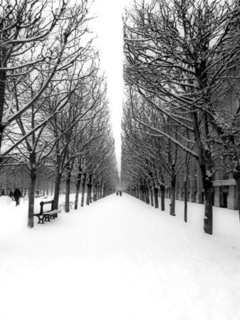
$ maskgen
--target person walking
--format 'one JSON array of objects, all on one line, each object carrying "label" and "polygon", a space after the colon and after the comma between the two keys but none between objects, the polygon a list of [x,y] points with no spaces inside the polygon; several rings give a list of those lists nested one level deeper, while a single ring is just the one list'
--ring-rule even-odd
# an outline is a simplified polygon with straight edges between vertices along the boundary
[{"label": "person walking", "polygon": [[15,188],[13,195],[16,202],[16,206],[19,205],[20,202],[19,201],[20,197],[22,197],[21,191],[17,188]]}]

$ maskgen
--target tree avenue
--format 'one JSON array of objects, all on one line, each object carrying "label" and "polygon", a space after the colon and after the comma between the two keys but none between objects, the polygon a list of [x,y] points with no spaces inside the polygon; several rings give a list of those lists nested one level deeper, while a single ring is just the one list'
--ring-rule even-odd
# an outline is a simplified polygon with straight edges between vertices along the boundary
[{"label": "tree avenue", "polygon": [[[125,115],[123,122],[124,133],[123,137],[122,174],[125,180],[125,184],[131,187],[139,185],[139,181],[149,179],[149,171],[155,177],[151,179],[158,182],[163,189],[167,178],[171,189],[171,204],[170,213],[174,214],[175,186],[181,179],[186,181],[191,164],[196,162],[201,175],[205,201],[204,231],[211,235],[213,231],[213,180],[219,170],[232,173],[236,183],[238,192],[238,199],[240,199],[240,169],[239,146],[239,105],[229,109],[229,99],[234,99],[238,101],[239,90],[239,51],[240,37],[239,26],[240,10],[238,1],[178,0],[152,0],[135,2],[132,8],[124,13],[124,42],[125,62],[124,71],[127,95],[125,106],[134,121],[134,128]],[[147,154],[139,154],[139,148],[133,149],[132,144],[140,140]],[[133,158],[145,158],[145,164],[141,170],[133,162]]]},{"label": "tree avenue", "polygon": [[114,190],[118,180],[114,143],[110,126],[110,121],[106,82],[100,71],[99,62],[99,54],[93,47],[93,39],[87,23],[91,20],[88,12],[90,4],[89,0],[81,0],[72,6],[69,1],[61,0],[54,2],[50,0],[42,1],[22,0],[10,2],[1,1],[3,19],[0,22],[0,184],[1,194],[7,194],[16,187],[20,188],[23,195],[27,195],[29,200],[28,217],[28,227],[32,228],[34,224],[34,206],[36,193],[40,194],[53,195],[55,209],[59,208],[59,196],[61,192],[65,191],[65,212],[70,210],[70,193],[76,192],[74,208],[78,208],[80,191],[82,195],[81,205],[83,206],[85,193],[87,193],[87,204],[106,196]]}]

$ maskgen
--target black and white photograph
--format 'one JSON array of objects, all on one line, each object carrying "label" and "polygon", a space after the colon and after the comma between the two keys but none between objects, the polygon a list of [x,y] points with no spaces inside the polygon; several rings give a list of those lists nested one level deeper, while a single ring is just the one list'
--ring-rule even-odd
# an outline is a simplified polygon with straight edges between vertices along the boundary
[{"label": "black and white photograph", "polygon": [[240,52],[240,0],[0,0],[0,320],[240,320]]}]

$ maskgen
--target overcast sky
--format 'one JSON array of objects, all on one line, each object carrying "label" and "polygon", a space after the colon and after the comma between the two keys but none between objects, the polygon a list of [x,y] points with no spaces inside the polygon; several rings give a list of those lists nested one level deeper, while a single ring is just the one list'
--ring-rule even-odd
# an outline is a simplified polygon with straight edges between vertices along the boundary
[{"label": "overcast sky", "polygon": [[123,9],[127,4],[131,3],[131,0],[96,0],[92,8],[93,11],[97,17],[94,23],[98,37],[97,44],[101,52],[101,65],[106,73],[108,85],[108,93],[112,115],[113,131],[116,143],[116,154],[119,166],[120,166],[121,143],[120,141],[121,121],[122,112],[123,90],[123,49],[122,22],[122,15]]}]

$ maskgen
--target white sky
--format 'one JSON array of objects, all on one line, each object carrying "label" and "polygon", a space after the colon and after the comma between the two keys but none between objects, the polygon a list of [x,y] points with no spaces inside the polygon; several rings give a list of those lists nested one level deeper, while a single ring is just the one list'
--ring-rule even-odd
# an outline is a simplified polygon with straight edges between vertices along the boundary
[{"label": "white sky", "polygon": [[92,10],[97,17],[94,24],[98,36],[97,45],[101,53],[101,65],[107,77],[108,87],[108,95],[110,102],[110,106],[112,115],[113,133],[115,139],[116,151],[116,155],[118,163],[118,168],[120,173],[121,147],[121,120],[122,112],[123,90],[123,46],[122,23],[122,16],[123,8],[132,0],[95,0]]}]

